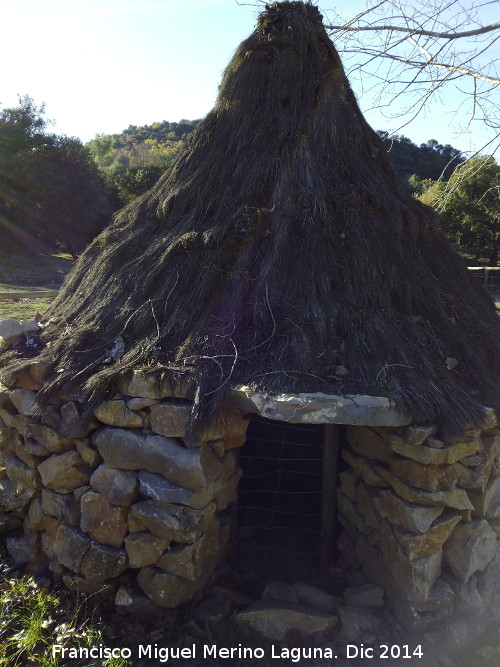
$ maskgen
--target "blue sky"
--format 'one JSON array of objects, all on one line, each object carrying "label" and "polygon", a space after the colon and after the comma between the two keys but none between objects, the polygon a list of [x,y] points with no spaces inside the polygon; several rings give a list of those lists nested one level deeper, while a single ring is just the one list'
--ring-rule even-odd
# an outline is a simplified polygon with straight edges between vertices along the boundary
[{"label": "blue sky", "polygon": [[[0,102],[2,106],[16,106],[18,94],[30,94],[38,105],[45,101],[47,117],[55,120],[54,131],[88,140],[97,134],[119,132],[131,124],[141,125],[163,120],[175,121],[203,117],[214,104],[222,73],[237,46],[254,28],[258,11],[256,7],[231,0],[159,0],[155,1],[119,0],[0,0],[0,19],[1,23],[0,56],[3,64],[0,79]],[[432,137],[465,150],[483,142],[482,134],[456,136],[452,128],[462,120],[452,115],[457,103],[452,95],[434,106],[429,114],[420,117],[401,131],[418,144]],[[355,13],[364,6],[363,0],[338,0],[334,3],[318,1],[321,10],[335,5],[338,12]],[[368,121],[377,129],[392,129],[387,120],[375,113],[367,113]],[[361,109],[369,108],[369,100],[360,96]]]}]

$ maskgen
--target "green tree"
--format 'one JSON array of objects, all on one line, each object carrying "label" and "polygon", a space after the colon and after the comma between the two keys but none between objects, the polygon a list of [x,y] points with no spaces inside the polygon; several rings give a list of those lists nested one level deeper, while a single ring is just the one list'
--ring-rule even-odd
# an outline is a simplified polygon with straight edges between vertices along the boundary
[{"label": "green tree", "polygon": [[496,266],[498,262],[500,243],[500,167],[491,155],[471,159],[458,167],[447,183],[439,182],[432,183],[420,197],[421,201],[432,206],[440,212],[444,228],[451,240],[464,249],[486,252],[489,257],[489,266]]},{"label": "green tree", "polygon": [[55,248],[77,255],[103,227],[110,218],[111,211],[104,181],[92,158],[90,151],[77,139],[48,133],[43,106],[37,107],[29,95],[19,99],[19,107],[4,109],[0,112],[0,237],[4,248],[16,251],[52,252]]}]

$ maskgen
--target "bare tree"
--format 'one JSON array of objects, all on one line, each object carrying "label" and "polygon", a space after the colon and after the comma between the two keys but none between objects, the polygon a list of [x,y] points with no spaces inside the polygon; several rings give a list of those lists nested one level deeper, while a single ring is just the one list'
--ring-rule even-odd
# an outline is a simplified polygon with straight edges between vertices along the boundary
[{"label": "bare tree", "polygon": [[399,131],[427,109],[431,103],[448,98],[453,88],[453,99],[458,100],[453,124],[457,132],[473,131],[475,123],[481,123],[489,129],[488,140],[478,151],[494,154],[499,146],[500,126],[498,93],[500,89],[500,79],[496,54],[500,53],[500,21],[492,19],[497,4],[492,0],[368,0],[365,10],[350,18],[321,3],[327,29],[342,56],[348,74],[363,98],[370,99],[370,107],[379,110],[387,119],[393,133]]}]

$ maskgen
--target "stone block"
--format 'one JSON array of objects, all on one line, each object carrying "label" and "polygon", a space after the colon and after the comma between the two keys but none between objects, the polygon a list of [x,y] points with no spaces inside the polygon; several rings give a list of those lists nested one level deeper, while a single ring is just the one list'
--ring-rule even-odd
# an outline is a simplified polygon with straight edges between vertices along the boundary
[{"label": "stone block", "polygon": [[75,499],[73,494],[63,494],[44,488],[41,494],[41,506],[45,514],[56,518],[66,525],[79,525],[80,521],[80,508],[79,504]]},{"label": "stone block", "polygon": [[103,544],[111,545],[115,547],[119,547],[123,544],[123,540],[128,530],[127,521],[127,508],[111,505],[105,495],[91,491],[83,495],[80,501],[81,509],[81,522],[80,526],[82,531],[87,533],[97,541]]},{"label": "stone block", "polygon": [[386,438],[381,436],[378,430],[365,426],[348,426],[347,431],[347,440],[356,454],[368,459],[377,461],[388,462],[392,456],[392,451]]},{"label": "stone block", "polygon": [[239,612],[234,618],[238,625],[244,626],[273,642],[282,642],[287,641],[289,632],[299,633],[303,637],[310,637],[334,630],[338,624],[338,616],[318,611],[302,606],[284,602],[277,602],[269,600],[260,600],[243,611]]},{"label": "stone block", "polygon": [[177,607],[182,603],[190,599],[200,590],[205,586],[213,573],[218,559],[214,556],[209,561],[206,565],[203,573],[197,580],[193,581],[186,579],[152,566],[142,568],[139,572],[137,579],[139,586],[150,599],[159,606],[172,609]]},{"label": "stone block", "polygon": [[408,600],[414,605],[427,600],[431,589],[441,572],[442,555],[441,551],[413,560],[409,559],[395,537],[390,526],[387,522],[383,522],[381,533],[380,543],[382,554],[379,564],[379,571],[377,583],[383,585],[389,595],[390,599],[401,598]]},{"label": "stone block", "polygon": [[21,415],[30,416],[32,415],[36,398],[36,394],[32,391],[24,389],[16,389],[10,392],[9,397],[11,401]]},{"label": "stone block", "polygon": [[207,448],[188,449],[175,440],[158,435],[151,435],[118,429],[105,428],[93,435],[92,439],[107,465],[117,468],[139,470],[162,474],[165,478],[181,486],[197,490],[208,485],[210,481],[214,480],[219,472],[218,458]]},{"label": "stone block", "polygon": [[107,597],[113,594],[117,585],[115,582],[105,583],[100,583],[86,579],[86,578],[74,575],[66,574],[62,577],[64,585],[69,589],[79,594],[97,596]]},{"label": "stone block", "polygon": [[451,464],[463,458],[474,454],[478,451],[479,443],[477,438],[458,442],[458,443],[446,446],[440,449],[423,445],[412,445],[396,435],[391,435],[389,438],[390,447],[393,452],[421,463],[437,465],[446,464]]},{"label": "stone block", "polygon": [[15,414],[3,409],[0,409],[0,416],[3,422],[8,428],[12,428],[16,430],[21,436],[25,436],[27,434],[27,430],[31,420],[28,416],[22,415],[15,413]]},{"label": "stone block", "polygon": [[347,605],[351,607],[376,608],[384,607],[384,598],[385,592],[383,587],[379,585],[370,583],[366,583],[359,586],[345,588],[343,592],[343,596]]},{"label": "stone block", "polygon": [[62,454],[55,454],[44,461],[38,466],[42,481],[44,486],[59,493],[70,493],[79,487],[87,483],[90,477],[90,469],[86,466],[76,451],[69,451]]},{"label": "stone block", "polygon": [[411,445],[417,446],[422,444],[436,433],[436,427],[432,425],[409,425],[398,428],[398,435],[406,442]]},{"label": "stone block", "polygon": [[298,604],[299,600],[297,593],[292,585],[284,582],[274,581],[270,581],[266,586],[262,594],[262,599],[267,599],[277,601],[288,602]]},{"label": "stone block", "polygon": [[32,438],[43,446],[47,451],[54,453],[61,453],[71,450],[74,446],[72,440],[63,437],[54,430],[46,426],[38,424],[31,424],[28,426],[27,433],[28,437]]},{"label": "stone block", "polygon": [[432,507],[417,505],[406,501],[400,498],[391,491],[379,491],[379,496],[382,502],[384,512],[390,522],[408,530],[413,533],[420,534],[426,533],[434,522],[444,512],[444,507]]},{"label": "stone block", "polygon": [[377,471],[392,487],[397,494],[407,501],[423,505],[452,507],[461,510],[474,509],[465,490],[458,488],[430,493],[407,485],[389,471],[385,469],[381,466],[377,466]]},{"label": "stone block", "polygon": [[16,566],[34,564],[40,555],[40,544],[39,533],[32,531],[28,531],[23,535],[11,537],[6,539],[6,543],[7,551],[14,561]]},{"label": "stone block", "polygon": [[139,487],[137,474],[135,471],[125,470],[110,467],[103,463],[92,475],[90,479],[90,484],[93,489],[103,494],[112,503],[116,505],[127,507],[133,503],[137,497]]},{"label": "stone block", "polygon": [[354,606],[340,606],[339,613],[342,626],[340,633],[336,634],[336,639],[342,643],[352,642],[361,640],[367,634],[374,634],[384,624],[384,616],[379,612]]},{"label": "stone block", "polygon": [[145,398],[130,398],[126,403],[127,408],[133,411],[141,411],[157,403],[157,399]]},{"label": "stone block", "polygon": [[444,559],[459,580],[466,583],[470,577],[478,571],[482,571],[495,556],[497,552],[498,542],[496,534],[485,519],[476,519],[471,522],[458,525],[444,547]]},{"label": "stone block", "polygon": [[133,428],[142,428],[143,424],[143,419],[138,413],[133,411],[128,408],[123,400],[109,400],[101,403],[94,411],[94,416],[101,422],[107,425],[111,426]]},{"label": "stone block", "polygon": [[461,514],[457,514],[451,516],[447,515],[436,520],[433,526],[424,535],[415,535],[397,528],[393,529],[394,535],[403,548],[406,555],[410,560],[421,558],[441,551],[443,545],[452,533],[455,527],[462,519]]},{"label": "stone block", "polygon": [[152,405],[150,410],[151,424],[151,430],[163,436],[184,438],[186,436],[188,423],[191,409],[190,405],[185,405],[169,402],[163,402]]},{"label": "stone block", "polygon": [[218,524],[215,524],[213,528],[207,532],[192,544],[171,544],[163,554],[156,560],[156,566],[165,571],[175,574],[185,579],[192,581],[196,581],[202,574],[207,564],[213,556],[217,555],[219,551],[218,530]]},{"label": "stone block", "polygon": [[326,591],[319,587],[309,583],[297,581],[292,584],[292,586],[298,598],[299,603],[312,609],[326,613],[333,614],[338,614],[338,608],[337,601],[334,596],[330,594]]},{"label": "stone block", "polygon": [[43,515],[41,499],[41,495],[37,494],[32,500],[28,510],[27,521],[26,525],[28,529],[36,531],[43,530]]},{"label": "stone block", "polygon": [[358,511],[357,505],[350,500],[339,488],[337,491],[337,506],[339,514],[339,520],[342,521],[342,517],[346,518],[349,525],[354,526],[361,532],[367,534],[372,532],[372,528],[366,525],[364,518]]},{"label": "stone block", "polygon": [[83,557],[90,547],[90,538],[82,533],[76,528],[63,525],[59,525],[53,546],[53,550],[58,562],[74,572],[81,573],[81,565]]},{"label": "stone block", "polygon": [[9,413],[14,411],[15,407],[9,397],[10,392],[7,388],[0,384],[0,410],[4,410]]},{"label": "stone block", "polygon": [[184,505],[159,505],[152,501],[143,501],[132,506],[130,511],[132,515],[137,517],[146,528],[159,537],[172,541],[184,543],[192,543],[199,539],[213,518],[216,506],[212,503],[202,509],[196,510]]},{"label": "stone block", "polygon": [[365,525],[372,528],[379,529],[380,527],[380,517],[376,507],[378,497],[367,485],[360,483],[357,488],[357,502],[358,510],[363,518]]},{"label": "stone block", "polygon": [[88,440],[76,439],[78,440],[74,440],[74,444],[78,453],[86,465],[92,468],[96,468],[102,461],[102,459],[99,453],[95,448],[90,445]]},{"label": "stone block", "polygon": [[118,549],[112,546],[101,544],[92,540],[91,539],[89,548],[85,553],[81,561],[81,574],[88,579],[99,583],[107,580],[116,578],[128,568],[128,561],[126,553],[123,549]]},{"label": "stone block", "polygon": [[22,526],[22,520],[9,513],[0,513],[0,534],[12,531],[17,529]]},{"label": "stone block", "polygon": [[142,398],[158,399],[170,397],[189,399],[193,399],[196,391],[196,383],[194,377],[188,372],[177,369],[163,369],[156,371],[151,371],[139,369],[135,369],[126,372],[119,378],[118,385],[118,391],[128,396]]},{"label": "stone block", "polygon": [[169,544],[168,540],[159,537],[148,531],[141,531],[127,536],[124,541],[126,551],[129,563],[129,567],[134,568],[140,568],[152,565],[158,560]]},{"label": "stone block", "polygon": [[28,466],[16,456],[12,454],[7,454],[4,459],[5,470],[8,477],[20,488],[24,491],[32,494],[41,488],[42,483],[39,472],[35,469],[33,469]]},{"label": "stone block", "polygon": [[351,470],[346,470],[339,473],[340,487],[343,493],[353,502],[357,502],[357,487],[359,479],[355,473]]},{"label": "stone block", "polygon": [[7,349],[11,347],[19,340],[26,337],[25,330],[21,322],[12,318],[0,319],[0,349]]},{"label": "stone block", "polygon": [[91,430],[96,428],[98,424],[93,418],[81,419],[77,406],[74,401],[71,401],[62,405],[60,410],[61,416],[61,420],[58,429],[61,435],[67,438],[85,438]]},{"label": "stone block", "polygon": [[198,490],[188,489],[171,482],[161,475],[144,471],[139,471],[138,475],[139,481],[139,491],[141,495],[154,501],[160,504],[170,505],[172,503],[187,505],[195,509],[200,509],[208,504],[213,498],[215,491],[215,484],[213,483],[206,487],[203,487]]},{"label": "stone block", "polygon": [[43,385],[43,380],[48,367],[47,363],[36,361],[34,361],[19,374],[16,378],[16,383],[18,387],[34,391],[39,391]]},{"label": "stone block", "polygon": [[218,512],[226,509],[229,505],[237,499],[239,481],[244,473],[239,467],[231,476],[231,477],[227,479],[223,477],[214,483],[215,491],[214,501],[216,505],[216,511]]},{"label": "stone block", "polygon": [[387,488],[389,485],[380,475],[377,471],[375,465],[367,459],[361,456],[357,456],[349,449],[343,448],[341,452],[342,457],[352,468],[355,474],[363,480],[367,484],[373,486]]},{"label": "stone block", "polygon": [[22,511],[33,496],[33,492],[24,490],[17,490],[17,484],[8,477],[4,477],[0,479],[0,511],[4,512],[17,511]]},{"label": "stone block", "polygon": [[389,461],[390,470],[393,474],[409,483],[412,486],[431,492],[453,489],[457,480],[453,467],[448,465],[444,465],[424,464],[411,459],[397,458],[395,457]]},{"label": "stone block", "polygon": [[474,506],[473,514],[477,516],[485,517],[489,519],[493,519],[500,518],[500,479],[498,477],[489,481],[484,491],[485,492],[469,492],[469,496]]}]

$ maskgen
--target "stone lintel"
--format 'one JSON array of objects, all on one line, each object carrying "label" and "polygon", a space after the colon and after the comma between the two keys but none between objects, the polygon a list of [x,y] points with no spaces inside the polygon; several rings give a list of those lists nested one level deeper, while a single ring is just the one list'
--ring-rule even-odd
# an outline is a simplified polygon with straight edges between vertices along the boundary
[{"label": "stone lintel", "polygon": [[293,423],[306,423],[315,424],[335,423],[353,425],[386,426],[401,426],[410,424],[412,421],[409,415],[396,406],[394,402],[385,397],[377,397],[365,395],[350,395],[342,396],[319,393],[307,393],[270,395],[254,391],[248,387],[242,387],[238,389],[230,391],[228,395],[230,402],[246,412],[254,412],[266,418]]}]

